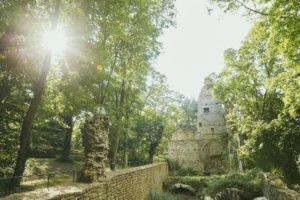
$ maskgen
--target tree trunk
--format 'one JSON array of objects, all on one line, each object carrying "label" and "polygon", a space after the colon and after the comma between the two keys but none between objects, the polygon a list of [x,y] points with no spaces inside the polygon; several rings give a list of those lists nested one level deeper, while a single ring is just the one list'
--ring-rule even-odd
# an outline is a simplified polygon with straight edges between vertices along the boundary
[{"label": "tree trunk", "polygon": [[[39,106],[41,102],[43,93],[44,93],[46,82],[47,77],[51,61],[51,52],[52,51],[48,50],[44,59],[42,66],[40,75],[38,80],[35,85],[34,96],[30,103],[30,105],[22,123],[21,133],[19,139],[19,149],[17,154],[16,163],[14,171],[14,176],[17,178],[12,179],[11,186],[19,186],[21,181],[21,177],[24,171],[29,152],[31,139],[31,132],[34,118],[37,112]],[[56,29],[57,25],[59,9],[59,2],[57,1],[55,13],[52,23],[52,29]]]},{"label": "tree trunk", "polygon": [[[51,58],[51,54],[52,53],[48,52],[45,58],[42,69],[39,79],[36,84],[36,87],[33,99],[32,99],[28,110],[24,118],[22,125],[22,127],[19,140],[20,141],[20,145],[17,156],[16,164],[14,172],[14,176],[22,176],[25,169],[25,166],[29,151],[30,147],[31,135],[31,131],[33,123],[34,118],[37,112],[39,105],[40,105],[43,93],[44,93],[46,80],[50,64]],[[15,178],[17,179],[13,179],[12,185],[15,186],[19,186],[20,184],[21,178]]]},{"label": "tree trunk", "polygon": [[[241,174],[243,171],[243,166],[242,161],[241,161],[239,156],[238,153],[236,153],[237,155],[238,166],[238,170]],[[238,133],[236,137],[237,141],[238,148],[239,150],[241,145],[240,144],[240,138]]]},{"label": "tree trunk", "polygon": [[109,152],[109,153],[110,169],[114,171],[116,168],[117,162],[116,164],[117,160],[117,155],[119,144],[119,138],[114,136],[112,136],[116,138],[113,139],[113,143],[112,141]]},{"label": "tree trunk", "polygon": [[116,96],[116,110],[120,112],[117,112],[116,115],[116,128],[111,136],[110,150],[109,154],[110,158],[110,166],[111,170],[115,170],[117,158],[118,151],[120,138],[121,133],[123,126],[122,119],[124,111],[125,95],[125,80],[123,80],[121,86],[120,97],[118,102],[118,98]]},{"label": "tree trunk", "polygon": [[129,118],[128,114],[125,115],[126,123],[124,127],[124,141],[125,139],[124,144],[124,164],[125,168],[128,167],[128,126],[129,128],[128,119]]},{"label": "tree trunk", "polygon": [[157,145],[153,144],[151,144],[150,147],[148,154],[149,158],[148,156],[148,161],[149,163],[153,163],[154,158],[153,160],[155,152]]},{"label": "tree trunk", "polygon": [[61,156],[62,161],[67,162],[71,161],[70,160],[69,155],[70,157],[71,146],[71,142],[73,129],[74,123],[73,124],[73,119],[72,115],[67,116],[63,117],[64,119],[64,123],[69,127],[66,130],[64,138],[64,145],[62,153],[62,158]]}]

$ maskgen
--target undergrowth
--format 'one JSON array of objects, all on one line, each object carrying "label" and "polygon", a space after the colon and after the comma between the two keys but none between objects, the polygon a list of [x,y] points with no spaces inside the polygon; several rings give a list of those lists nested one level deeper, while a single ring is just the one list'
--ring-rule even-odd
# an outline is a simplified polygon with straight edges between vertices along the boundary
[{"label": "undergrowth", "polygon": [[171,194],[167,192],[163,192],[155,190],[153,192],[152,190],[149,196],[148,200],[178,200],[178,198],[177,198]]},{"label": "undergrowth", "polygon": [[262,177],[259,172],[255,170],[251,170],[244,173],[232,173],[224,175],[200,176],[171,176],[164,182],[164,186],[166,190],[170,190],[173,184],[180,183],[184,184],[189,185],[194,188],[197,192],[198,196],[202,196],[206,195],[213,196],[227,188],[236,188],[243,191],[252,197],[256,197],[262,195],[262,190],[261,192],[262,184]]}]

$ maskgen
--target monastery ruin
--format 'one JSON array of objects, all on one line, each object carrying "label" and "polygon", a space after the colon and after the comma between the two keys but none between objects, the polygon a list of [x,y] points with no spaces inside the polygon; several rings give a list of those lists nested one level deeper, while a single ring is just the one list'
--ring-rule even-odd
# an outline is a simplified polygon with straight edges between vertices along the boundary
[{"label": "monastery ruin", "polygon": [[205,81],[204,86],[201,91],[198,99],[197,130],[178,130],[172,137],[168,145],[167,157],[170,159],[175,160],[183,167],[189,167],[201,174],[210,174],[221,173],[225,170],[223,162],[223,157],[226,145],[227,138],[223,104],[219,100],[214,99],[210,91],[209,92],[210,85],[209,81]]}]

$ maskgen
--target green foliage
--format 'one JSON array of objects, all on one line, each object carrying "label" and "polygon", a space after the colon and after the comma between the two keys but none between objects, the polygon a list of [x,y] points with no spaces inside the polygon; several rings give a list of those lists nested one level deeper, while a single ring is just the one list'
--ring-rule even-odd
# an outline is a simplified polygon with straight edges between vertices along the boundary
[{"label": "green foliage", "polygon": [[155,189],[155,191],[151,191],[150,195],[149,196],[148,200],[175,200],[178,199],[171,194],[167,192],[156,191]]},{"label": "green foliage", "polygon": [[208,177],[202,176],[169,176],[165,182],[164,181],[164,186],[165,188],[170,190],[173,184],[180,183],[191,186],[193,188],[200,194],[205,186],[206,188],[207,186]]},{"label": "green foliage", "polygon": [[215,0],[226,10],[230,10],[242,7],[249,11],[251,16],[258,13],[258,18],[239,49],[228,49],[225,53],[225,59],[226,67],[221,73],[210,77],[214,83],[213,89],[216,97],[220,99],[225,103],[227,110],[227,114],[226,118],[229,129],[229,135],[232,145],[232,149],[236,149],[236,158],[242,159],[244,167],[251,168],[257,166],[267,171],[275,168],[282,172],[287,182],[294,183],[300,180],[299,164],[296,164],[300,154],[300,150],[294,142],[299,142],[299,98],[300,91],[299,78],[299,61],[300,55],[297,49],[299,46],[299,20],[295,21],[300,16],[295,16],[300,5],[294,1],[287,5],[284,1],[276,0],[268,1],[268,3],[256,1],[257,7],[254,9],[262,12],[256,12],[250,9],[247,1],[222,1]]},{"label": "green foliage", "polygon": [[261,195],[262,193],[261,189],[262,185],[262,177],[258,170],[252,170],[244,173],[236,173],[223,175],[203,176],[170,176],[164,183],[165,188],[169,189],[176,183],[180,183],[188,185],[195,189],[196,189],[198,195],[201,196],[206,195],[213,196],[227,188],[236,188],[242,190],[253,198]]},{"label": "green foliage", "polygon": [[[78,130],[78,124],[84,120],[86,113],[104,110],[111,123],[110,145],[112,159],[119,157],[125,158],[121,152],[129,146],[128,141],[136,138],[132,130],[143,109],[148,98],[154,100],[162,89],[166,91],[166,87],[156,87],[155,92],[150,94],[147,88],[147,78],[154,71],[150,67],[151,62],[156,58],[162,46],[158,40],[164,29],[174,24],[174,0],[165,0],[138,2],[126,0],[116,2],[110,1],[79,1],[75,3],[67,1],[60,1],[60,14],[58,26],[64,29],[69,40],[69,48],[61,55],[52,57],[51,67],[47,78],[47,82],[41,105],[36,105],[39,109],[33,125],[32,138],[26,138],[32,141],[32,149],[47,153],[54,149],[55,154],[66,146],[71,137],[65,138],[66,133],[75,131],[73,147],[80,149],[81,136]],[[11,175],[18,147],[18,141],[22,122],[29,105],[34,95],[34,86],[39,76],[41,64],[46,53],[40,44],[41,32],[49,27],[51,23],[50,13],[57,1],[41,1],[29,0],[27,1],[4,1],[0,3],[0,92],[0,133],[5,133],[0,135],[0,176]],[[160,139],[164,140],[165,136],[171,132],[171,121],[164,118],[165,124],[164,134],[160,134],[154,146],[160,145]],[[147,138],[157,138],[148,134]],[[150,146],[144,145],[143,150]],[[132,152],[137,150],[132,147]],[[136,156],[133,152],[132,157]]]},{"label": "green foliage", "polygon": [[194,176],[198,174],[193,168],[185,167],[180,166],[178,162],[174,160],[170,159],[165,159],[167,162],[168,166],[169,174],[173,176]]},{"label": "green foliage", "polygon": [[207,186],[203,191],[203,194],[207,194],[213,196],[227,188],[235,188],[239,189],[247,194],[251,196],[251,198],[257,197],[262,195],[262,190],[261,192],[262,184],[262,177],[261,175],[258,171],[254,170],[252,171],[248,171],[244,173],[240,174],[232,174],[217,176],[213,176],[208,179]]},{"label": "green foliage", "polygon": [[178,170],[181,168],[179,164],[176,160],[169,159],[167,158],[166,160],[168,165],[168,169],[170,172]]},{"label": "green foliage", "polygon": [[196,130],[197,126],[196,124],[197,122],[197,109],[198,111],[197,105],[198,105],[195,99],[189,99],[185,97],[181,97],[180,100],[179,104],[181,108],[183,111],[183,119],[180,123],[180,127],[184,129],[189,129]]}]

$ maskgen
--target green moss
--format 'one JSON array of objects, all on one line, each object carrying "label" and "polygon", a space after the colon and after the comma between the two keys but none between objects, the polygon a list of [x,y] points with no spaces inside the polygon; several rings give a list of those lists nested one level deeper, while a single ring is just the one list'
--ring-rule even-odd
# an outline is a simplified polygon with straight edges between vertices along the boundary
[{"label": "green moss", "polygon": [[170,175],[164,183],[164,185],[165,189],[169,190],[172,186],[173,185],[177,183],[181,183],[184,184],[189,185],[194,188],[197,192],[197,193],[201,193],[204,187],[207,187],[208,177],[202,176],[171,176]]},{"label": "green moss", "polygon": [[167,192],[163,192],[154,190],[153,192],[152,190],[149,196],[148,200],[178,200],[178,198],[177,198],[173,195]]}]

